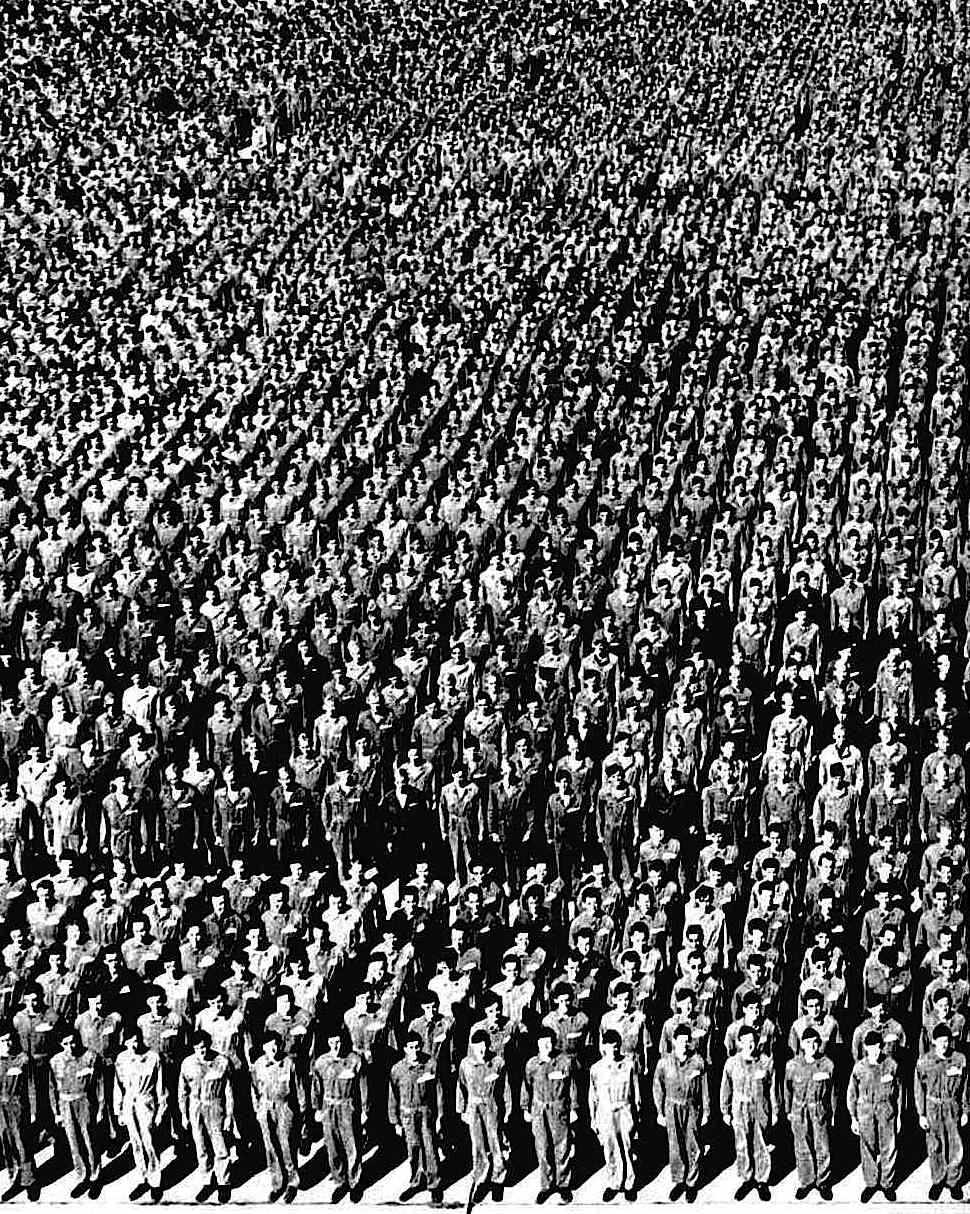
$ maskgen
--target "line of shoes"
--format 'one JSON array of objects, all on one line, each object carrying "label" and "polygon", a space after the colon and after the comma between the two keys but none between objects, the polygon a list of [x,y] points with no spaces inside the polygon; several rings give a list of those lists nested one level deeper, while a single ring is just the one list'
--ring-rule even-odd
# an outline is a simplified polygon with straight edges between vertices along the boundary
[{"label": "line of shoes", "polygon": [[[428,1187],[424,1182],[417,1181],[412,1183],[400,1193],[398,1200],[405,1203]],[[430,1189],[430,1206],[437,1208],[443,1206],[443,1192],[441,1187],[437,1186]]]},{"label": "line of shoes", "polygon": [[963,1190],[960,1184],[947,1186],[943,1181],[932,1184],[928,1192],[929,1199],[936,1202],[942,1195],[945,1189],[949,1187],[950,1193],[954,1200],[959,1201],[963,1201]]}]

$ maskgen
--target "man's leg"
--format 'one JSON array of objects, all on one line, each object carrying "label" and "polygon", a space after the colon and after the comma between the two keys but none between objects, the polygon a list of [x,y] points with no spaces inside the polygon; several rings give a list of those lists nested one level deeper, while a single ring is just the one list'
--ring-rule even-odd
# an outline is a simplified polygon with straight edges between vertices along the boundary
[{"label": "man's leg", "polygon": [[189,1109],[189,1123],[194,1145],[196,1151],[199,1170],[207,1184],[213,1179],[213,1151],[204,1123],[202,1109],[200,1104],[192,1103]]},{"label": "man's leg", "polygon": [[486,1120],[488,1143],[488,1151],[491,1156],[492,1168],[492,1183],[498,1185],[504,1185],[506,1178],[507,1162],[501,1132],[497,1118],[494,1113],[490,1111]]},{"label": "man's leg", "polygon": [[552,1151],[550,1142],[551,1134],[551,1126],[548,1121],[546,1110],[541,1110],[534,1113],[532,1117],[532,1129],[538,1164],[540,1192],[554,1188]]},{"label": "man's leg", "polygon": [[732,1117],[736,1152],[736,1166],[739,1178],[746,1183],[753,1179],[754,1170],[751,1147],[749,1141],[751,1133],[750,1119],[742,1115]]},{"label": "man's leg", "polygon": [[572,1138],[571,1128],[567,1117],[555,1116],[550,1117],[549,1129],[555,1168],[555,1185],[559,1188],[568,1190],[571,1186]]},{"label": "man's leg", "polygon": [[791,1123],[798,1184],[800,1188],[808,1187],[814,1185],[816,1180],[816,1174],[815,1163],[809,1138],[809,1125],[808,1114],[804,1109],[797,1113],[793,1113]]},{"label": "man's leg", "polygon": [[688,1188],[695,1189],[699,1186],[700,1168],[702,1152],[699,1134],[699,1122],[696,1113],[688,1111],[686,1117],[686,1122],[684,1134],[685,1158],[685,1169],[684,1182]]},{"label": "man's leg", "polygon": [[479,1184],[486,1180],[489,1174],[490,1166],[487,1131],[484,1122],[484,1117],[480,1110],[476,1110],[473,1115],[470,1130],[473,1166],[472,1171],[474,1184]]},{"label": "man's leg", "polygon": [[222,1110],[216,1107],[203,1107],[202,1115],[206,1132],[210,1143],[216,1182],[219,1187],[226,1187],[229,1183],[230,1162],[228,1146],[225,1140],[223,1125]]},{"label": "man's leg", "polygon": [[433,1191],[441,1186],[440,1170],[440,1156],[436,1126],[434,1118],[430,1112],[421,1112],[418,1128],[422,1144],[424,1176],[429,1189]]},{"label": "man's leg", "polygon": [[88,1161],[85,1157],[83,1144],[80,1132],[80,1126],[75,1113],[75,1102],[64,1101],[62,1105],[62,1123],[67,1140],[75,1172],[81,1178],[89,1177]]},{"label": "man's leg", "polygon": [[275,1124],[277,1148],[279,1153],[279,1167],[287,1187],[299,1187],[299,1175],[293,1152],[294,1122],[294,1115],[289,1108],[282,1105],[276,1113]]},{"label": "man's leg", "polygon": [[[262,1136],[267,1166],[270,1174],[271,1191],[276,1192],[284,1187],[284,1180],[282,1172],[276,1143],[274,1139],[276,1126],[271,1116],[266,1110],[261,1110],[259,1114],[259,1123]],[[333,1164],[331,1159],[331,1171],[333,1168]]]},{"label": "man's leg", "polygon": [[347,1186],[348,1180],[346,1162],[339,1144],[337,1129],[335,1125],[335,1108],[325,1108],[322,1125],[323,1138],[331,1174],[336,1186],[341,1187]]},{"label": "man's leg", "polygon": [[944,1142],[945,1128],[934,1121],[930,1121],[926,1134],[926,1144],[930,1170],[931,1184],[945,1183],[946,1175],[945,1150]]},{"label": "man's leg", "polygon": [[945,1120],[946,1136],[946,1183],[948,1187],[952,1188],[962,1184],[963,1162],[963,1144],[959,1121],[956,1115],[948,1114]]},{"label": "man's leg", "polygon": [[362,1173],[362,1162],[363,1156],[360,1126],[352,1109],[341,1105],[337,1111],[337,1117],[342,1148],[347,1164],[348,1185],[354,1190],[360,1188]]},{"label": "man's leg", "polygon": [[626,1108],[618,1110],[616,1116],[617,1134],[620,1152],[622,1171],[622,1188],[627,1191],[632,1190],[635,1186],[635,1167],[633,1155],[633,1132],[634,1128],[632,1113]]},{"label": "man's leg", "polygon": [[685,1167],[687,1156],[685,1133],[685,1120],[672,1111],[667,1116],[667,1129],[669,1164],[672,1181],[675,1185],[685,1183],[686,1175]]},{"label": "man's leg", "polygon": [[878,1132],[878,1155],[881,1167],[881,1179],[874,1182],[886,1189],[895,1189],[898,1150],[896,1125],[894,1116],[881,1116],[877,1122]]},{"label": "man's leg", "polygon": [[821,1187],[829,1186],[831,1180],[831,1152],[829,1127],[823,1116],[813,1116],[812,1126],[815,1166],[815,1183]]},{"label": "man's leg", "polygon": [[880,1149],[883,1146],[881,1128],[874,1119],[859,1117],[859,1134],[860,1156],[864,1187],[871,1188],[878,1187],[880,1183],[880,1171],[879,1167]]},{"label": "man's leg", "polygon": [[765,1127],[759,1120],[755,1120],[752,1129],[752,1146],[754,1179],[759,1184],[767,1184],[769,1179],[771,1167],[771,1157],[764,1135]]}]

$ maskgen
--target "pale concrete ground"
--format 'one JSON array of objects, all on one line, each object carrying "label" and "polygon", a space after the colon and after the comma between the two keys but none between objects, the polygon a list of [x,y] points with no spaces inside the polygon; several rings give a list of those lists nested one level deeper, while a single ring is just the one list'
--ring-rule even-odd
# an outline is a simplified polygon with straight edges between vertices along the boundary
[{"label": "pale concrete ground", "polygon": [[[397,1200],[409,1177],[404,1162],[387,1170],[372,1151],[365,1167],[365,1193],[359,1209],[393,1206],[403,1209]],[[167,1207],[192,1206],[201,1181],[197,1173],[188,1170],[194,1163],[194,1157],[176,1160],[170,1148],[163,1157],[166,1166],[164,1203]],[[294,1204],[307,1206],[329,1204],[332,1186],[328,1177],[321,1144],[316,1143],[308,1156],[300,1156],[302,1180],[309,1188],[300,1191]],[[728,1209],[739,1209],[732,1197],[738,1183],[731,1158],[723,1159],[709,1168],[695,1207],[714,1205]],[[136,1182],[127,1148],[106,1168],[106,1182],[97,1206],[133,1208],[127,1197]],[[52,1180],[49,1149],[40,1156],[43,1199],[32,1208],[40,1211],[68,1204],[75,1177],[69,1172]],[[928,1167],[924,1159],[914,1171],[899,1180],[897,1211],[927,1206]],[[814,1191],[804,1202],[795,1202],[796,1177],[789,1171],[773,1184],[771,1208],[783,1207],[786,1213],[825,1205]],[[534,1168],[507,1188],[503,1208],[513,1210],[534,1209],[539,1177]],[[233,1189],[233,1203],[267,1207],[268,1174],[263,1170]],[[584,1166],[573,1206],[602,1206],[603,1176],[596,1159],[592,1176]],[[639,1191],[636,1204],[667,1204],[671,1181],[666,1166]],[[863,1184],[859,1167],[835,1184],[833,1205],[858,1205]],[[465,1206],[471,1177],[465,1174],[445,1188],[445,1205],[454,1209]],[[409,1208],[427,1209],[428,1196],[424,1192],[407,1204]],[[746,1209],[763,1205],[753,1193],[742,1203]],[[869,1203],[872,1210],[888,1206],[880,1193]],[[547,1211],[562,1208],[556,1196],[542,1208]],[[619,1212],[628,1204],[620,1197],[610,1207]],[[95,1204],[83,1196],[76,1203],[90,1208]],[[947,1192],[938,1205],[955,1204]],[[345,1198],[340,1207],[345,1213],[354,1208]],[[23,1193],[10,1204],[27,1204]],[[482,1205],[499,1209],[498,1204],[489,1198]],[[513,1175],[522,1170],[513,1157]],[[137,1205],[152,1206],[147,1195]],[[273,1209],[285,1209],[281,1201]],[[654,1171],[647,1159],[647,1172]],[[213,1197],[208,1204],[219,1205]]]}]

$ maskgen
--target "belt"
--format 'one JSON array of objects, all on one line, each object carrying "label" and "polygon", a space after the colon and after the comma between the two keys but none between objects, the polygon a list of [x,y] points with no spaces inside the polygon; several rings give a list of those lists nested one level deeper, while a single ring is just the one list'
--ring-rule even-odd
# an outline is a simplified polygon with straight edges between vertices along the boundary
[{"label": "belt", "polygon": [[323,1097],[323,1103],[324,1105],[333,1107],[351,1105],[353,1102],[351,1098],[333,1098]]},{"label": "belt", "polygon": [[63,1094],[59,1094],[59,1099],[64,1102],[74,1102],[87,1099],[87,1092],[80,1092],[82,1093]]},{"label": "belt", "polygon": [[400,1106],[400,1113],[412,1114],[430,1112],[431,1112],[429,1107],[422,1105],[402,1106]]},{"label": "belt", "polygon": [[926,1099],[928,1103],[944,1106],[950,1105],[959,1106],[960,1102],[958,1096],[937,1097],[927,1095]]}]

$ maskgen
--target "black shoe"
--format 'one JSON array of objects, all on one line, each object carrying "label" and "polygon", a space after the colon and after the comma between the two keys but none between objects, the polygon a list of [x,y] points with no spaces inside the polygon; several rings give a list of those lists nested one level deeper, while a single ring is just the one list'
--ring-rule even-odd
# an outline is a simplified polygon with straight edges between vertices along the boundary
[{"label": "black shoe", "polygon": [[483,1202],[488,1195],[489,1191],[489,1186],[487,1182],[483,1182],[476,1187],[472,1196],[472,1203],[477,1204]]},{"label": "black shoe", "polygon": [[195,1197],[195,1201],[199,1203],[206,1202],[215,1190],[215,1185],[210,1181],[202,1186]]},{"label": "black shoe", "polygon": [[805,1199],[811,1191],[813,1186],[809,1185],[798,1187],[795,1194],[795,1199],[800,1201]]},{"label": "black shoe", "polygon": [[571,1192],[568,1188],[559,1188],[559,1195],[561,1204],[570,1204],[573,1200],[573,1196]]},{"label": "black shoe", "polygon": [[218,1187],[218,1199],[219,1203],[224,1204],[230,1202],[231,1190],[229,1185],[223,1185]]},{"label": "black shoe", "polygon": [[959,1185],[951,1186],[950,1192],[954,1200],[959,1201],[963,1201],[963,1193],[962,1186]]},{"label": "black shoe", "polygon": [[283,1194],[284,1190],[282,1187],[271,1191],[268,1196],[268,1203],[275,1203]]},{"label": "black shoe", "polygon": [[103,1187],[103,1183],[100,1177],[91,1181],[87,1195],[92,1200],[96,1200],[100,1197]]},{"label": "black shoe", "polygon": [[21,1192],[22,1186],[19,1181],[14,1181],[0,1196],[0,1201],[6,1202],[10,1200]]},{"label": "black shoe", "polygon": [[770,1201],[771,1197],[770,1189],[767,1183],[759,1183],[756,1187],[758,1197],[765,1202]]},{"label": "black shoe", "polygon": [[608,1187],[603,1191],[602,1199],[605,1204],[613,1201],[617,1195],[617,1191]]},{"label": "black shoe", "polygon": [[870,1201],[877,1191],[876,1187],[872,1186],[867,1186],[862,1191],[860,1198],[861,1203],[865,1204]]},{"label": "black shoe", "polygon": [[297,1195],[297,1186],[295,1185],[288,1186],[284,1195],[284,1202],[287,1204],[292,1204]]},{"label": "black shoe", "polygon": [[440,1208],[443,1204],[443,1195],[441,1187],[430,1190],[431,1192],[430,1205],[435,1208]]},{"label": "black shoe", "polygon": [[90,1183],[88,1179],[84,1179],[79,1181],[70,1192],[70,1196],[72,1199],[76,1199],[82,1196],[88,1189]]},{"label": "black shoe", "polygon": [[552,1189],[544,1189],[539,1191],[536,1197],[536,1205],[542,1205],[552,1196]]},{"label": "black shoe", "polygon": [[734,1195],[734,1200],[739,1201],[743,1200],[754,1186],[752,1181],[745,1181],[739,1186]]},{"label": "black shoe", "polygon": [[334,1190],[332,1194],[331,1201],[332,1204],[337,1204],[347,1195],[348,1189],[346,1185],[338,1185]]},{"label": "black shoe", "polygon": [[677,1183],[672,1188],[669,1195],[669,1200],[673,1202],[677,1201],[684,1193],[687,1187],[682,1183]]},{"label": "black shoe", "polygon": [[398,1200],[403,1203],[408,1201],[419,1193],[423,1187],[421,1184],[415,1182],[408,1185],[400,1194]]},{"label": "black shoe", "polygon": [[688,1204],[693,1204],[696,1200],[698,1194],[696,1189],[686,1185],[685,1190],[685,1199]]},{"label": "black shoe", "polygon": [[929,1201],[938,1201],[945,1187],[943,1183],[934,1183],[930,1188],[928,1192]]},{"label": "black shoe", "polygon": [[27,1187],[27,1196],[29,1201],[34,1202],[39,1201],[41,1190],[39,1183],[35,1183]]},{"label": "black shoe", "polygon": [[824,1202],[832,1201],[833,1197],[831,1186],[826,1184],[827,1185],[819,1185],[818,1192]]},{"label": "black shoe", "polygon": [[504,1184],[500,1183],[493,1183],[491,1186],[491,1195],[493,1200],[497,1202],[502,1202],[504,1199]]},{"label": "black shoe", "polygon": [[896,1189],[891,1188],[887,1188],[883,1190],[886,1200],[891,1203],[895,1203],[897,1199]]},{"label": "black shoe", "polygon": [[626,1201],[631,1202],[635,1201],[636,1197],[636,1188],[624,1190],[624,1197]]},{"label": "black shoe", "polygon": [[360,1203],[362,1196],[361,1188],[351,1187],[349,1191],[349,1197],[351,1202],[355,1204]]},{"label": "black shoe", "polygon": [[156,1186],[151,1188],[150,1192],[152,1203],[157,1204],[161,1202],[163,1195],[163,1190],[161,1186]]}]

